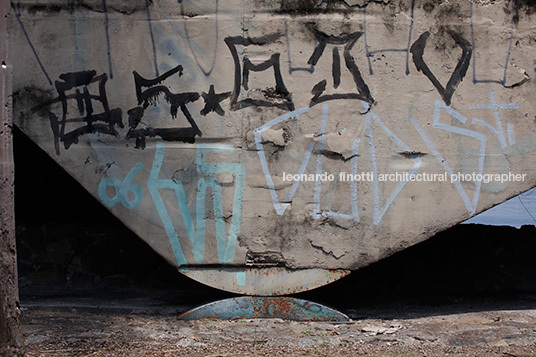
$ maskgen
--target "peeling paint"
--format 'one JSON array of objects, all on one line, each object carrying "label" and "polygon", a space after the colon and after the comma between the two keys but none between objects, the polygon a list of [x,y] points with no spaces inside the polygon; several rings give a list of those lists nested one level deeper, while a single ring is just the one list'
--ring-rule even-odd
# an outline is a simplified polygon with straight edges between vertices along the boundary
[{"label": "peeling paint", "polygon": [[317,237],[315,238],[309,238],[309,240],[312,246],[316,248],[321,249],[324,254],[330,255],[334,257],[335,259],[339,259],[347,253],[347,252],[344,248],[340,247],[335,247],[322,237]]},{"label": "peeling paint", "polygon": [[249,266],[261,267],[272,266],[285,266],[285,260],[283,257],[282,253],[276,251],[268,252],[258,252],[248,251],[246,257],[246,265]]},{"label": "peeling paint", "polygon": [[264,131],[263,130],[262,136],[263,142],[269,142],[274,144],[275,145],[279,146],[284,147],[289,140],[289,136],[282,127],[281,129],[268,129]]},{"label": "peeling paint", "polygon": [[327,133],[325,136],[325,146],[324,150],[328,153],[333,153],[341,155],[344,160],[347,160],[354,157],[354,143],[356,134],[349,131],[341,131],[343,132],[331,133]]}]

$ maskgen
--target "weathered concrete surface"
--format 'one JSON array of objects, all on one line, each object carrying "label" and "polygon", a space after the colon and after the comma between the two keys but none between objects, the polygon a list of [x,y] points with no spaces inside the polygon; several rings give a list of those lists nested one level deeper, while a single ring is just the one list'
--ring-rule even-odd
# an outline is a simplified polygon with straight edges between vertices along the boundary
[{"label": "weathered concrete surface", "polygon": [[[357,269],[399,251],[535,185],[536,92],[535,87],[536,29],[530,4],[518,3],[375,1],[224,1],[167,1],[125,4],[114,1],[69,3],[60,6],[53,2],[14,2],[12,8],[16,124],[128,226],[175,266],[212,265],[255,266],[262,257],[274,257],[273,264],[290,268]],[[493,176],[472,177],[466,182],[451,182],[451,173],[472,175],[504,174],[508,180]],[[320,174],[312,180],[293,181],[295,174]],[[406,174],[421,175],[414,182]],[[342,180],[350,174],[359,181]]]},{"label": "weathered concrete surface", "polygon": [[3,1],[0,5],[0,198],[0,328],[0,356],[22,356],[24,344],[20,321],[20,309],[18,292],[16,243],[15,239],[14,178],[13,145],[12,99],[10,95],[12,91],[12,68],[10,64],[8,24],[9,5]]}]

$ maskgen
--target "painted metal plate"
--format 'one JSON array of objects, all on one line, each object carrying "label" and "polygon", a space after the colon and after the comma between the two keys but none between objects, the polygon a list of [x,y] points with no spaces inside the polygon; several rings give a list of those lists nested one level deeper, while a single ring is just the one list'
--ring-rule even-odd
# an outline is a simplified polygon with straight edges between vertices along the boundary
[{"label": "painted metal plate", "polygon": [[343,314],[335,310],[319,304],[300,299],[285,297],[237,297],[218,301],[210,303],[189,311],[179,316],[179,319],[188,320],[194,320],[208,318],[223,320],[230,320],[260,318],[279,318],[287,320],[304,321],[345,322],[349,322],[350,318]]},{"label": "painted metal plate", "polygon": [[292,294],[309,290],[325,285],[341,278],[349,274],[349,270],[302,269],[298,270],[292,270],[278,267],[262,268],[250,268],[244,269],[240,268],[224,267],[215,268],[199,267],[192,267],[190,268],[180,268],[179,271],[188,277],[212,287],[241,294],[250,295],[271,296]]}]

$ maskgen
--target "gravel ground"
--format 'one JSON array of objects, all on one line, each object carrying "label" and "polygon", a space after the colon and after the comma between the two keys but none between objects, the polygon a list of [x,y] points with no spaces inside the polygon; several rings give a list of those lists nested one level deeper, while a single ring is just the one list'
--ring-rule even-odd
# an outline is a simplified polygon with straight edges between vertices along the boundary
[{"label": "gravel ground", "polygon": [[211,319],[185,321],[177,319],[178,314],[194,306],[182,305],[164,293],[150,295],[121,297],[115,296],[36,296],[23,299],[23,327],[29,356],[331,356],[536,356],[536,296],[526,296],[506,299],[458,298],[429,301],[425,304],[419,301],[396,299],[345,305],[341,310],[354,319],[349,323],[331,323],[286,321],[279,319],[240,319],[232,321],[218,321]]}]

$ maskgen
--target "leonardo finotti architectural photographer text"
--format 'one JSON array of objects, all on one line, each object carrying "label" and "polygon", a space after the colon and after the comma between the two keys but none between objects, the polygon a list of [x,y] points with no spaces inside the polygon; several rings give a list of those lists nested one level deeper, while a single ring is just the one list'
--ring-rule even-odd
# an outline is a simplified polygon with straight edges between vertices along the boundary
[{"label": "leonardo finotti architectural photographer text", "polygon": [[289,181],[293,182],[297,181],[312,182],[320,181],[325,182],[331,182],[337,180],[341,182],[367,182],[378,181],[385,182],[389,181],[394,182],[409,182],[413,181],[420,182],[470,182],[479,182],[486,183],[496,182],[500,183],[525,181],[527,174],[500,173],[488,173],[484,174],[478,173],[463,173],[459,172],[455,173],[410,173],[406,172],[386,173],[376,173],[369,171],[352,174],[341,172],[335,174],[326,172],[319,174],[292,174],[283,172],[283,181]]}]

